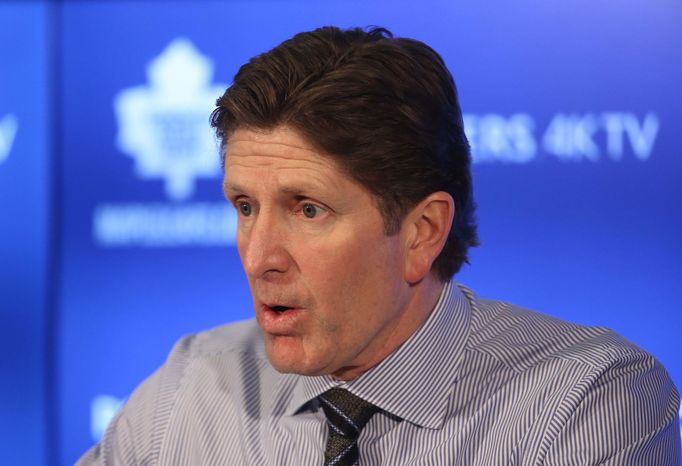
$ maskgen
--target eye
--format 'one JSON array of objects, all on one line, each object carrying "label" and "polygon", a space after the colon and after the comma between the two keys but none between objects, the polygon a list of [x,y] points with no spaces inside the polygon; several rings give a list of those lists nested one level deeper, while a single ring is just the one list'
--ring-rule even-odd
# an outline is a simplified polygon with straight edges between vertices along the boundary
[{"label": "eye", "polygon": [[243,201],[239,201],[241,202],[238,202],[237,207],[242,216],[250,216],[252,213],[252,208],[251,204],[248,203]]},{"label": "eye", "polygon": [[304,215],[308,218],[313,218],[317,216],[323,209],[320,207],[316,205],[309,203],[305,203],[302,207],[302,211]]}]

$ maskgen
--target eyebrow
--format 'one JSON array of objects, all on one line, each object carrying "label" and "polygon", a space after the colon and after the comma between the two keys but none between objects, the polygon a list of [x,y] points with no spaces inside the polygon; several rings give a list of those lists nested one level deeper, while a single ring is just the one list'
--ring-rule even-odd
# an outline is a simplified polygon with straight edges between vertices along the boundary
[{"label": "eyebrow", "polygon": [[[291,185],[285,185],[280,187],[279,190],[282,193],[297,196],[302,196],[311,195],[311,191],[316,193],[326,188],[324,184],[310,181],[306,181],[299,184]],[[233,193],[248,193],[249,189],[231,182],[227,182],[223,184],[224,194]]]},{"label": "eyebrow", "polygon": [[228,182],[224,182],[223,185],[223,191],[226,195],[229,192],[243,192],[246,190],[244,189],[238,185]]},{"label": "eyebrow", "polygon": [[287,194],[294,195],[303,195],[313,190],[318,190],[322,187],[314,184],[308,184],[301,187],[291,186],[285,186],[281,187],[280,191]]}]

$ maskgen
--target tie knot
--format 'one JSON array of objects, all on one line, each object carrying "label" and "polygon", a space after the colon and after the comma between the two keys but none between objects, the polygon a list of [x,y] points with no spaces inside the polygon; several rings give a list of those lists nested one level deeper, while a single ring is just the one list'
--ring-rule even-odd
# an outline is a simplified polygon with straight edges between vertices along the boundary
[{"label": "tie knot", "polygon": [[352,466],[356,464],[359,458],[359,452],[357,442],[360,432],[372,416],[381,409],[344,389],[332,388],[318,397],[327,418],[329,430],[329,434],[325,451],[325,466]]},{"label": "tie knot", "polygon": [[360,432],[372,416],[381,409],[344,389],[338,388],[332,388],[319,396],[322,407],[329,422],[341,433],[352,438],[357,438]]}]

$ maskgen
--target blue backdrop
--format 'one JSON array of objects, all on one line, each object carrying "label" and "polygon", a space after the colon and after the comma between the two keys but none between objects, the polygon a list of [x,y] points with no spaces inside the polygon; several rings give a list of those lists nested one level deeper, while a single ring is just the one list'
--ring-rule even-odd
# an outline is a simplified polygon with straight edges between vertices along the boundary
[{"label": "blue backdrop", "polygon": [[50,238],[48,230],[49,214],[48,199],[51,194],[49,147],[50,142],[49,119],[51,106],[49,93],[50,59],[48,53],[48,6],[41,3],[0,3],[0,439],[0,464],[42,464],[45,458],[46,432],[46,380],[48,368],[45,361],[47,338],[47,257]]},{"label": "blue backdrop", "polygon": [[1,308],[0,436],[18,440],[0,448],[0,457],[32,457],[20,464],[71,464],[97,439],[122,400],[159,365],[180,335],[251,316],[250,297],[233,242],[234,216],[222,198],[217,147],[207,122],[214,103],[243,62],[298,32],[324,25],[381,25],[400,35],[424,40],[443,55],[458,84],[467,130],[474,152],[474,173],[482,244],[458,279],[486,297],[502,299],[576,322],[609,326],[655,354],[666,366],[678,385],[682,385],[678,280],[682,277],[682,215],[681,202],[682,83],[682,8],[673,0],[602,2],[578,0],[564,4],[554,2],[316,1],[68,2],[0,5],[0,294]]}]

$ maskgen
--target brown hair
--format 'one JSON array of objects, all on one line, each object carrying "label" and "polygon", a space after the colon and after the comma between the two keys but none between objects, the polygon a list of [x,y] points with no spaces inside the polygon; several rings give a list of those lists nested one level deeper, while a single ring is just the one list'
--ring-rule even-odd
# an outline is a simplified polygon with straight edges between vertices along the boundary
[{"label": "brown hair", "polygon": [[210,120],[224,148],[230,136],[237,128],[272,129],[280,125],[286,125],[296,130],[314,146],[334,159],[338,166],[377,197],[387,234],[396,234],[408,211],[432,192],[447,191],[455,201],[454,223],[443,250],[434,263],[433,270],[442,281],[448,281],[467,260],[467,248],[478,245],[475,225],[469,150],[454,82],[441,57],[426,44],[412,39],[395,38],[384,28],[342,30],[335,27],[324,27],[310,32],[299,33],[268,52],[255,57],[240,68],[232,84],[218,101]]}]

